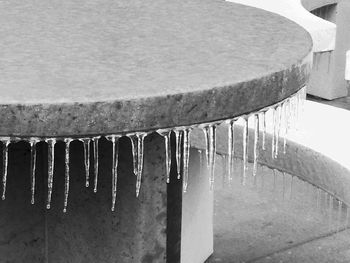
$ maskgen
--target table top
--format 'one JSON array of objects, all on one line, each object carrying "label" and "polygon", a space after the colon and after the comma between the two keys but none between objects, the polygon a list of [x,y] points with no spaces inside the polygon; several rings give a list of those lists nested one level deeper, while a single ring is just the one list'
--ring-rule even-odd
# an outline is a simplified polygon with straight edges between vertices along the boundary
[{"label": "table top", "polygon": [[22,1],[0,1],[0,123],[0,135],[35,136],[56,136],[102,134],[136,131],[187,125],[228,118],[253,111],[284,99],[305,85],[310,69],[312,43],[309,34],[294,23],[282,17],[259,9],[217,0],[179,0],[175,1],[161,0],[144,1],[134,0],[80,0],[40,1],[34,0]]}]

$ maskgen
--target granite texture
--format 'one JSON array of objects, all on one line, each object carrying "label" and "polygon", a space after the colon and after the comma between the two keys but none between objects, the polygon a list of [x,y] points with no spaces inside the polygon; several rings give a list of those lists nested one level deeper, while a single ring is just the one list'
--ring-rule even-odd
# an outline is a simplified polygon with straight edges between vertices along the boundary
[{"label": "granite texture", "polygon": [[174,1],[158,0],[150,2],[134,1],[89,0],[41,2],[32,0],[24,2],[16,1],[2,1],[0,11],[1,30],[0,35],[0,90],[0,135],[34,136],[59,136],[115,133],[186,125],[231,117],[253,111],[281,100],[305,85],[310,69],[311,40],[308,33],[291,21],[266,11],[222,1],[204,0],[188,0]]},{"label": "granite texture", "polygon": [[[30,159],[30,147],[24,143],[11,144],[9,148],[9,158],[10,162],[8,172],[6,200],[0,202],[0,262],[7,263],[21,263],[25,262],[32,263],[38,263],[45,262],[45,239],[45,198],[43,194],[36,196],[36,205],[32,206],[31,203],[29,163]],[[37,191],[43,193],[44,181],[42,176],[38,174],[37,187]]]},{"label": "granite texture", "polygon": [[161,137],[155,134],[146,138],[144,168],[140,196],[136,199],[135,192],[136,177],[132,171],[131,143],[127,137],[120,140],[117,196],[116,211],[111,213],[111,142],[101,141],[100,146],[100,163],[98,191],[95,195],[91,188],[85,188],[85,183],[81,143],[72,144],[71,155],[72,162],[76,164],[71,168],[71,188],[67,214],[62,213],[64,181],[64,147],[56,148],[57,160],[52,209],[47,213],[48,253],[49,262],[66,263],[92,263],[99,262],[103,263],[122,262],[166,262],[167,210],[167,186],[164,175],[165,171],[164,161]]}]

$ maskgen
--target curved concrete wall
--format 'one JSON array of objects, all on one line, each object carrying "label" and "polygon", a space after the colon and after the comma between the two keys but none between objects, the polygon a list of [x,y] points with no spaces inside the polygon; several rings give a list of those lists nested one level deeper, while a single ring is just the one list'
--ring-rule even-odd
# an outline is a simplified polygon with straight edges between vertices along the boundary
[{"label": "curved concrete wall", "polygon": [[[258,162],[264,165],[295,175],[324,190],[335,196],[348,205],[350,204],[350,161],[348,150],[350,147],[350,126],[346,124],[350,118],[350,112],[345,110],[326,105],[313,102],[307,100],[298,132],[295,132],[288,135],[288,140],[286,154],[283,154],[281,149],[277,159],[272,158],[271,151],[272,129],[272,118],[271,113],[267,115],[267,131],[266,150],[264,151],[260,148]],[[221,154],[227,154],[227,127],[219,126],[217,133],[217,152]],[[235,131],[235,157],[242,158],[243,141],[242,134],[242,126],[238,121]],[[201,149],[205,148],[204,138],[201,131],[196,130],[191,137],[193,146]],[[253,131],[251,129],[249,139],[249,160],[252,161],[253,157]],[[281,140],[280,145],[280,150],[282,143]]]}]

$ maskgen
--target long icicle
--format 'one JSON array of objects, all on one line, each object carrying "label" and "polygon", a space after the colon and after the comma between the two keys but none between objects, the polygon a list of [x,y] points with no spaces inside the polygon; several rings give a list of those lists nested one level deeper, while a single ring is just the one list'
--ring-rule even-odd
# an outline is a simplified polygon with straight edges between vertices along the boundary
[{"label": "long icicle", "polygon": [[255,177],[257,173],[258,156],[259,152],[258,153],[259,135],[259,116],[260,115],[256,114],[254,116],[254,126],[255,124],[254,131],[254,153],[253,170],[253,176]]},{"label": "long icicle", "polygon": [[117,172],[118,167],[118,163],[119,149],[118,145],[120,136],[113,135],[107,138],[110,140],[111,140],[112,144],[112,202],[111,211],[115,211],[115,207],[117,195],[117,184],[118,170]]},{"label": "long icicle", "polygon": [[47,203],[46,208],[49,209],[50,209],[51,205],[51,201],[53,188],[54,170],[54,160],[55,162],[54,153],[55,149],[56,139],[52,138],[53,139],[47,139],[46,141],[48,145],[48,190]]},{"label": "long icicle", "polygon": [[243,170],[242,181],[242,185],[245,185],[246,183],[246,174],[248,163],[248,139],[249,135],[248,122],[248,117],[247,115],[244,119],[243,136]]},{"label": "long icicle", "polygon": [[140,192],[141,182],[142,178],[143,166],[143,162],[144,144],[144,139],[146,135],[146,133],[138,133],[137,135],[136,133],[137,141],[137,173],[136,192],[136,197],[138,197]]},{"label": "long icicle", "polygon": [[64,140],[65,144],[65,178],[64,197],[64,204],[63,213],[66,213],[67,209],[69,192],[69,188],[70,178],[69,174],[70,150],[70,144],[72,141],[72,139],[68,138],[67,138]]},{"label": "long icicle", "polygon": [[89,187],[90,166],[90,145],[91,139],[89,138],[84,138],[79,140],[82,141],[83,145],[84,153],[84,158],[85,176],[85,187]]},{"label": "long icicle", "polygon": [[190,146],[190,136],[191,128],[185,128],[183,131],[183,191],[186,192],[187,190],[188,180],[189,168],[189,164]]},{"label": "long icicle", "polygon": [[97,191],[98,179],[98,172],[99,156],[98,141],[99,143],[100,136],[92,138],[93,144],[94,156],[93,154],[94,160],[94,193],[98,192]]},{"label": "long icicle", "polygon": [[181,130],[174,130],[176,141],[176,155],[177,173],[178,174],[177,178],[180,179],[181,175],[181,143],[183,131]]},{"label": "long icicle", "polygon": [[36,177],[36,146],[37,140],[35,139],[31,139],[30,141],[30,145],[31,151],[30,156],[31,162],[30,160],[31,186],[31,204],[34,204],[35,202],[35,195]]},{"label": "long icicle", "polygon": [[210,147],[209,158],[210,164],[209,162],[210,178],[210,190],[213,190],[214,186],[215,169],[216,151],[216,125],[214,124],[209,126],[209,143]]},{"label": "long icicle", "polygon": [[170,182],[170,178],[171,160],[171,130],[158,130],[157,132],[164,137],[165,147],[165,152],[166,162],[165,160],[166,168],[166,182],[168,183]]},{"label": "long icicle", "polygon": [[233,179],[234,161],[234,130],[235,120],[230,120],[228,128],[228,176],[229,184],[231,184]]},{"label": "long icicle", "polygon": [[5,200],[6,196],[6,187],[7,183],[8,165],[8,148],[10,143],[10,139],[8,138],[9,139],[2,140],[3,146],[3,177],[2,179],[3,185],[2,200]]},{"label": "long icicle", "polygon": [[211,148],[210,143],[210,133],[209,128],[210,130],[210,125],[207,125],[202,128],[202,129],[204,133],[205,137],[206,151],[205,150],[206,154],[207,168],[210,168],[210,146]]},{"label": "long icicle", "polygon": [[286,154],[286,150],[287,138],[289,130],[289,126],[288,128],[289,122],[289,115],[290,105],[290,101],[288,98],[285,103],[284,110],[284,128],[283,145],[283,154]]},{"label": "long icicle", "polygon": [[261,112],[262,120],[262,127],[263,131],[262,136],[262,149],[265,150],[266,150],[266,111],[262,111],[264,112]]},{"label": "long icicle", "polygon": [[273,117],[271,118],[273,119],[272,124],[272,147],[271,145],[272,149],[271,153],[272,155],[273,160],[275,157],[275,145],[276,129],[276,114],[277,116],[276,108],[272,108]]}]

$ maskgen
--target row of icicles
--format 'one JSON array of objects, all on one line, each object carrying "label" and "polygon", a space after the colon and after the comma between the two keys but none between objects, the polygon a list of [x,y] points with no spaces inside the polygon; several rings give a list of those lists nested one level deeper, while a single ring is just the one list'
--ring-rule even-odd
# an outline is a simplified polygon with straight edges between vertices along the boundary
[{"label": "row of icicles", "polygon": [[[206,154],[207,166],[209,170],[209,177],[210,189],[213,190],[214,180],[216,145],[216,129],[218,125],[228,125],[228,178],[232,181],[234,153],[234,128],[239,119],[243,119],[243,161],[244,165],[242,177],[242,184],[245,184],[248,159],[248,135],[249,130],[248,123],[249,118],[254,118],[254,161],[253,176],[255,176],[257,168],[259,135],[262,129],[262,149],[265,150],[266,121],[266,112],[272,110],[273,116],[272,157],[277,159],[279,152],[279,145],[280,137],[283,136],[283,151],[285,154],[286,146],[286,136],[291,128],[295,128],[295,124],[300,114],[302,103],[306,95],[305,87],[303,88],[288,98],[276,104],[247,115],[236,117],[232,119],[218,121],[210,123],[200,124],[191,126],[162,129],[155,131],[164,137],[165,147],[165,152],[166,180],[168,184],[170,179],[171,155],[171,145],[170,141],[171,133],[174,132],[176,141],[175,157],[177,166],[177,178],[180,179],[182,174],[183,184],[183,191],[186,192],[189,173],[188,174],[190,147],[190,135],[193,128],[201,128],[204,132],[206,143]],[[90,182],[90,149],[91,143],[93,144],[94,192],[97,193],[99,163],[98,152],[98,144],[101,136],[84,138],[20,138],[2,137],[3,147],[3,175],[2,179],[3,185],[2,199],[4,200],[6,195],[7,172],[8,166],[8,150],[10,142],[16,142],[20,140],[28,141],[31,148],[31,203],[35,204],[36,158],[36,144],[41,141],[45,141],[48,145],[48,168],[47,197],[46,208],[50,210],[53,185],[54,181],[55,145],[58,140],[63,140],[65,143],[65,172],[64,205],[63,212],[67,211],[70,178],[69,173],[70,144],[74,139],[83,142],[85,174],[86,181],[85,186],[89,188]],[[104,137],[112,142],[112,203],[111,210],[115,211],[116,197],[117,196],[118,140],[124,135],[130,138],[132,146],[133,164],[133,171],[136,177],[136,196],[138,197],[140,191],[143,167],[144,138],[153,131],[124,134],[107,135]]]}]

